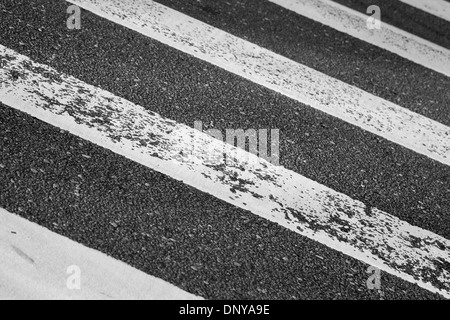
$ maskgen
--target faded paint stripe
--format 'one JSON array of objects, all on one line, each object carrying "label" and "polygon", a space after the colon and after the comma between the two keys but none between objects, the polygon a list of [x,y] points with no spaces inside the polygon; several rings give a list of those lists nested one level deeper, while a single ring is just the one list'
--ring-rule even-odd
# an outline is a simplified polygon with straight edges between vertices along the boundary
[{"label": "faded paint stripe", "polygon": [[[58,72],[47,66],[36,63],[10,49],[0,46],[0,81],[0,102],[74,134],[159,172],[163,173],[236,206],[276,223],[292,231],[307,237],[422,287],[450,298],[450,241],[429,231],[411,225],[386,212],[370,207],[287,169],[273,165],[254,155],[215,139],[206,134],[158,115],[115,95]],[[212,152],[226,155],[226,164],[219,161],[211,163]]]},{"label": "faded paint stripe", "polygon": [[[396,54],[402,57],[440,73],[450,77],[450,50],[383,22],[381,24],[381,30],[367,28],[367,21],[370,16],[329,0],[268,0],[292,11],[342,32]],[[381,8],[381,22],[383,19],[383,9]]]},{"label": "faded paint stripe", "polygon": [[402,2],[421,10],[443,19],[450,22],[450,3],[444,0],[399,0]]},{"label": "faded paint stripe", "polygon": [[[163,280],[146,274],[122,262],[112,258],[98,251],[88,248],[0,208],[0,255],[2,259],[0,266],[0,300],[39,300],[50,299],[115,300],[119,299],[148,300],[201,300],[202,298],[186,292]],[[73,266],[79,268],[80,274],[80,290],[70,290],[66,285],[71,276],[76,275],[68,268]]]},{"label": "faded paint stripe", "polygon": [[450,166],[450,128],[444,125],[408,110],[383,99],[267,50],[166,7],[151,1],[133,0],[126,1],[114,0],[72,0],[72,2],[103,17],[183,51],[287,96],[300,102],[327,113],[438,161]]}]

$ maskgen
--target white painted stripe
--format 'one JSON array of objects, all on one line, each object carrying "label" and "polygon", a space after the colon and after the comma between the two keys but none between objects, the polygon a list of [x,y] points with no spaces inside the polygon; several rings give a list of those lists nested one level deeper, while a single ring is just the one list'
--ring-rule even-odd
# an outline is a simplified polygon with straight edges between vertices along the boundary
[{"label": "white painted stripe", "polygon": [[[209,51],[220,51],[216,53],[220,57],[222,52],[228,49],[228,45],[232,45],[231,51],[258,48],[218,30],[180,13],[159,4],[143,0],[130,0],[125,2],[118,0],[71,0],[69,1],[110,20],[151,37],[189,53],[196,55],[197,50],[209,55],[216,61],[218,57]],[[371,30],[366,27],[369,16],[329,0],[268,0],[295,12],[357,38],[382,48],[442,74],[450,77],[450,50],[383,22],[381,30]],[[181,47],[172,45],[180,42],[184,43]],[[233,57],[231,53],[225,56],[229,60]],[[201,37],[192,41],[194,35]],[[252,56],[254,51],[245,52]],[[214,40],[210,45],[206,45],[210,40]],[[190,49],[183,48],[192,45]],[[222,40],[227,41],[221,45]],[[258,56],[258,49],[255,55]]]},{"label": "white painted stripe", "polygon": [[371,94],[321,73],[246,41],[198,21],[176,11],[151,1],[135,0],[124,1],[118,0],[70,0],[74,3],[99,15],[164,43],[285,95],[300,102],[327,113],[445,164],[450,166],[450,128],[444,125],[417,114]]},{"label": "white painted stripe", "polygon": [[402,2],[426,12],[450,22],[450,3],[444,0],[399,0]]},{"label": "white painted stripe", "polygon": [[[0,300],[29,300],[58,299],[109,300],[113,299],[154,300],[196,300],[200,298],[186,292],[160,279],[150,276],[104,254],[83,246],[33,223],[12,214],[0,208]],[[80,285],[79,289],[71,290],[66,283],[78,285],[76,281],[72,281],[79,271]]]},{"label": "white painted stripe", "polygon": [[[268,0],[292,11],[342,32],[396,54],[411,61],[450,77],[450,50],[383,22],[381,24],[381,30],[367,28],[367,21],[370,16],[329,0]],[[381,8],[381,21],[383,21],[383,8]]]},{"label": "white painted stripe", "polygon": [[[383,211],[366,206],[362,203],[284,168],[275,166],[241,149],[236,148],[189,127],[164,118],[124,99],[69,76],[62,74],[47,66],[35,63],[28,58],[0,45],[0,59],[2,66],[0,70],[0,101],[5,104],[126,157],[143,165],[174,178],[225,201],[283,226],[292,231],[320,242],[328,246],[422,287],[450,298],[450,271],[447,266],[450,259],[450,241],[436,234],[411,225]],[[212,150],[226,155],[226,164],[209,163]]]}]

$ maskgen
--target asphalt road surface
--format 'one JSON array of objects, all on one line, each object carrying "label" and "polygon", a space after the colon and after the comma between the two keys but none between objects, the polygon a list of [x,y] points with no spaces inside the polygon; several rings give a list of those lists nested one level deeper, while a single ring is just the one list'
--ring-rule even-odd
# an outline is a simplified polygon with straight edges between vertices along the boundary
[{"label": "asphalt road surface", "polygon": [[[436,280],[432,274],[428,280],[439,293],[391,272],[382,271],[381,288],[372,290],[367,287],[369,263],[316,239],[298,233],[219,197],[214,190],[207,192],[79,136],[48,121],[43,121],[5,101],[0,104],[0,207],[72,240],[108,255],[148,274],[164,280],[192,294],[208,299],[442,299],[450,294],[450,232],[450,77],[399,55],[287,9],[273,2],[262,0],[158,0],[157,3],[301,64],[439,124],[447,133],[442,141],[445,160],[440,161],[318,109],[224,68],[84,9],[81,13],[81,30],[69,30],[66,26],[68,2],[48,0],[3,0],[0,4],[0,45],[90,85],[100,88],[171,120],[194,128],[195,121],[201,121],[205,129],[280,129],[280,165],[291,172],[303,176],[365,205],[388,213],[400,221],[427,231],[443,240],[439,272],[445,277]],[[340,4],[364,14],[368,6],[375,4],[381,8],[382,21],[440,47],[450,57],[450,16],[446,20],[399,1],[385,0],[335,0]],[[5,56],[0,55],[3,69],[7,63]]]}]

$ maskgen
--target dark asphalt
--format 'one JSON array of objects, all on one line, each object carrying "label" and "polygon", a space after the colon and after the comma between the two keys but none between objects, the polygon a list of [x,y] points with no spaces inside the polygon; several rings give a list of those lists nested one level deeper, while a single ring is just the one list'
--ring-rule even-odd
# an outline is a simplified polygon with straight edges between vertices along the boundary
[{"label": "dark asphalt", "polygon": [[[2,105],[0,109],[0,127],[2,134],[0,184],[0,206],[91,248],[96,249],[152,275],[159,277],[188,291],[210,299],[380,299],[380,293],[366,289],[367,265],[242,210],[92,144]],[[383,299],[435,299],[439,297],[397,278],[382,274]]]},{"label": "dark asphalt", "polygon": [[[367,9],[371,5],[377,5],[381,8],[382,21],[408,32],[416,35],[448,49],[450,49],[450,22],[411,6],[397,0],[332,0],[365,14]],[[431,0],[423,0],[427,1]]]},{"label": "dark asphalt", "polygon": [[[450,126],[450,78],[409,61],[389,52],[352,37],[267,1],[255,0],[233,1],[199,0],[158,0],[158,2],[242,38],[345,82],[353,85],[408,109]],[[428,24],[440,32],[431,32],[435,38],[450,39],[450,22],[428,18]],[[389,0],[380,2],[390,2],[389,8],[400,2]],[[382,12],[387,14],[393,10],[381,7]],[[395,20],[401,20],[402,15],[398,14]],[[441,45],[446,44],[439,41],[434,42]],[[416,27],[413,23],[411,28],[415,31]],[[350,0],[346,2],[359,2],[354,0]],[[412,10],[416,18],[416,10]],[[408,20],[402,20],[405,25]],[[367,2],[377,2],[369,0]]]},{"label": "dark asphalt", "polygon": [[[214,299],[244,298],[253,299],[314,299],[378,299],[380,294],[366,289],[367,265],[325,247],[121,157],[2,105],[0,109],[0,164],[0,206],[92,248],[97,249],[190,292]],[[0,43],[45,64],[114,93],[169,118],[193,126],[195,120],[203,121],[206,128],[278,128],[282,131],[280,152],[282,165],[345,194],[393,214],[406,221],[449,238],[450,232],[450,169],[445,166],[213,66],[86,12],[82,16],[82,31],[68,31],[65,25],[67,3],[60,1],[7,1],[0,3]],[[450,121],[448,78],[312,22],[266,2],[248,0],[230,3],[244,3],[247,11],[237,5],[222,9],[226,2],[201,1],[202,5],[210,5],[215,15],[189,5],[194,1],[185,0],[190,15],[399,104],[448,125]],[[383,290],[386,299],[438,298],[430,293],[384,273]],[[170,1],[170,5],[183,12],[180,3]],[[253,10],[256,3],[261,12]]]}]

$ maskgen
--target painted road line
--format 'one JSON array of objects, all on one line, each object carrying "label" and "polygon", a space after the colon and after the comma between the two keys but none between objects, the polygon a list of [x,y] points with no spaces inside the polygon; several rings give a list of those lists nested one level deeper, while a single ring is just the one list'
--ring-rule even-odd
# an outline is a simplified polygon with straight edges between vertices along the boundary
[{"label": "painted road line", "polygon": [[161,42],[234,73],[305,104],[334,116],[447,165],[450,165],[450,128],[355,87],[338,80],[213,27],[152,1],[132,0],[126,2],[118,0],[72,0],[72,2],[103,17],[153,38]]},{"label": "painted road line", "polygon": [[[335,2],[328,0],[268,0],[274,3],[308,18],[333,28],[337,30],[396,54],[411,61],[450,77],[450,50],[383,22],[381,24],[381,29],[368,29],[367,22],[369,16]],[[381,7],[381,18],[384,10]]]},{"label": "painted road line", "polygon": [[450,3],[444,0],[399,0],[402,2],[421,10],[443,19],[450,22]]},{"label": "painted road line", "polygon": [[[259,57],[264,53],[259,51],[259,47],[233,37],[226,33],[202,23],[183,14],[152,1],[138,0],[130,0],[125,2],[118,0],[70,0],[69,2],[76,4],[103,17],[163,42],[186,52],[193,54],[199,52],[219,63],[219,57],[227,62],[233,61],[233,54],[238,53],[236,60],[243,54]],[[367,28],[367,21],[369,16],[329,0],[268,0],[281,6],[294,11],[299,14],[382,48],[442,74],[450,77],[450,50],[383,22],[381,30]],[[252,51],[239,52],[247,49],[252,49]],[[195,34],[199,38],[192,41]],[[212,42],[208,46],[208,40]],[[227,52],[229,48],[231,52]],[[272,71],[276,71],[275,67]]]},{"label": "painted road line", "polygon": [[155,300],[169,300],[180,299],[197,300],[201,298],[188,293],[160,279],[150,276],[104,254],[81,245],[22,218],[12,214],[0,208],[0,255],[2,259],[0,266],[0,299],[38,300],[45,299],[108,300],[112,299]]},{"label": "painted road line", "polygon": [[[50,67],[33,62],[28,58],[0,45],[0,102],[62,129],[173,178],[224,201],[276,223],[292,231],[321,243],[422,287],[450,298],[450,241],[431,232],[409,224],[383,211],[370,207],[287,169],[272,164],[247,152],[215,139],[195,129],[160,116],[113,94],[56,71]],[[226,162],[210,163],[211,151],[226,155]]]}]

